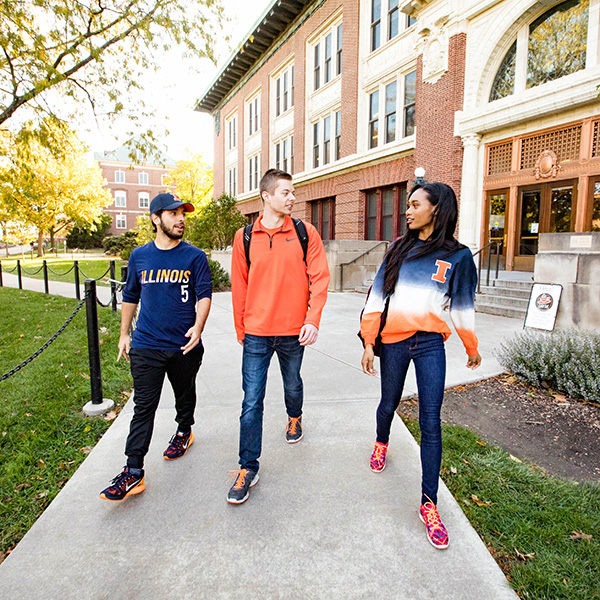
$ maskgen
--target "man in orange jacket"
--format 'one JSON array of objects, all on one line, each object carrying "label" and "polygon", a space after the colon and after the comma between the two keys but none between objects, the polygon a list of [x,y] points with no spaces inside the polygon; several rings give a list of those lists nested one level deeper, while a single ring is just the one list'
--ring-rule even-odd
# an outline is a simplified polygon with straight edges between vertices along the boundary
[{"label": "man in orange jacket", "polygon": [[263,215],[254,223],[250,233],[243,228],[236,232],[232,254],[232,296],[235,327],[238,341],[243,347],[242,372],[244,396],[240,421],[239,471],[230,472],[235,481],[228,494],[227,501],[238,505],[249,498],[249,489],[257,483],[262,440],[263,403],[269,365],[274,352],[278,355],[284,387],[284,397],[288,419],[285,438],[288,443],[298,443],[303,437],[302,426],[303,384],[300,373],[304,347],[317,341],[321,313],[326,301],[329,271],[323,242],[314,226],[291,218],[295,198],[291,174],[270,168],[260,181],[260,193],[264,203]]}]

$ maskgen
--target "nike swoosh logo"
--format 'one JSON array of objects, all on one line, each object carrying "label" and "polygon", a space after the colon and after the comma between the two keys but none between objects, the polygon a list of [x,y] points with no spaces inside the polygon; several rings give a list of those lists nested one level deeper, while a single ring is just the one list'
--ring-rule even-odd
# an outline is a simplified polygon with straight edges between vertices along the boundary
[{"label": "nike swoosh logo", "polygon": [[132,484],[128,485],[127,484],[125,489],[127,493],[130,489],[139,483],[139,479],[138,481],[132,483]]},{"label": "nike swoosh logo", "polygon": [[286,240],[287,242],[294,241],[295,238],[286,238]]}]

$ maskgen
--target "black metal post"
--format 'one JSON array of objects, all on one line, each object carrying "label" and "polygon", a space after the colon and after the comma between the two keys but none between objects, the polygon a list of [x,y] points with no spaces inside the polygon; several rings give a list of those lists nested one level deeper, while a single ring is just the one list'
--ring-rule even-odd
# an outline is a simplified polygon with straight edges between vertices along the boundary
[{"label": "black metal post", "polygon": [[128,269],[127,265],[122,265],[121,268],[121,282],[124,283],[125,283],[127,279]]},{"label": "black metal post", "polygon": [[4,286],[3,285],[2,270],[1,260],[0,262],[0,287]]},{"label": "black metal post", "polygon": [[19,289],[23,289],[22,286],[22,277],[20,260],[18,258],[17,260],[17,267],[18,281],[18,285]]},{"label": "black metal post", "polygon": [[481,253],[480,251],[478,254],[478,268],[477,287],[477,291],[478,295],[480,293],[481,281],[481,268],[482,264]]},{"label": "black metal post", "polygon": [[49,294],[48,270],[47,265],[47,261],[43,259],[43,268],[44,284],[45,294]]},{"label": "black metal post", "polygon": [[80,298],[80,287],[79,270],[78,261],[74,259],[74,272],[75,290],[76,298],[79,302]]},{"label": "black metal post", "polygon": [[110,277],[111,281],[110,285],[111,289],[111,303],[112,311],[115,312],[117,311],[117,287],[115,282],[116,278],[116,273],[115,260],[111,260],[109,264],[110,264]]},{"label": "black metal post", "polygon": [[86,315],[87,325],[90,378],[92,404],[102,404],[103,398],[100,357],[97,308],[96,285],[96,281],[88,278],[85,282],[86,304]]},{"label": "black metal post", "polygon": [[500,253],[502,250],[502,243],[504,242],[497,242],[496,249],[496,262],[495,279],[498,279],[499,269],[499,257]]},{"label": "black metal post", "polygon": [[488,250],[488,262],[487,267],[486,284],[489,288],[490,283],[490,279],[491,259],[491,246]]}]

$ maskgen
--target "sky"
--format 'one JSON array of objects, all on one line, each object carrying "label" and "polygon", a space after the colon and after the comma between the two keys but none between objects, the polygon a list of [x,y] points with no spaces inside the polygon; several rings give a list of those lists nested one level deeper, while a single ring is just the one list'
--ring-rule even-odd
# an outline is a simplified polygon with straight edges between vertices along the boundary
[{"label": "sky", "polygon": [[[273,0],[222,0],[226,16],[231,20],[226,25],[226,29],[231,38],[231,42],[219,44],[217,50],[218,66],[207,59],[202,65],[200,74],[193,72],[185,62],[169,57],[156,57],[162,68],[152,76],[150,90],[161,90],[157,95],[157,117],[165,122],[170,134],[165,140],[167,154],[175,160],[183,159],[188,153],[200,153],[209,164],[213,161],[213,120],[211,115],[194,111],[194,105],[206,90],[230,55],[233,49],[250,30],[252,26]],[[119,137],[117,129],[101,128],[94,127],[91,131],[81,134],[94,152],[116,149],[126,141],[126,137]]]}]

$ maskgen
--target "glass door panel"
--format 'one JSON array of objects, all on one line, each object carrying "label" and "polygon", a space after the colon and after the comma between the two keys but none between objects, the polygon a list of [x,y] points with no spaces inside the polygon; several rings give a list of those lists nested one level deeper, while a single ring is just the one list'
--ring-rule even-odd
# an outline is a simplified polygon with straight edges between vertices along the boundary
[{"label": "glass door panel", "polygon": [[600,181],[595,181],[592,185],[592,192],[593,196],[592,201],[591,230],[592,232],[596,232],[600,231]]},{"label": "glass door panel", "polygon": [[550,220],[549,233],[571,232],[571,227],[572,206],[573,194],[573,186],[560,187],[552,188],[551,193]]},{"label": "glass door panel", "polygon": [[533,190],[523,191],[521,198],[521,212],[518,254],[526,256],[532,256],[536,254],[538,250],[538,245],[540,221],[541,190]]},{"label": "glass door panel", "polygon": [[382,219],[382,240],[393,241],[393,220],[394,198],[394,189],[385,189],[383,192]]}]

